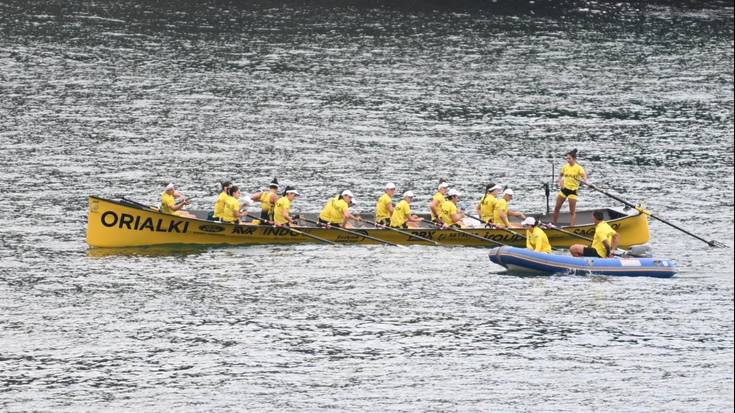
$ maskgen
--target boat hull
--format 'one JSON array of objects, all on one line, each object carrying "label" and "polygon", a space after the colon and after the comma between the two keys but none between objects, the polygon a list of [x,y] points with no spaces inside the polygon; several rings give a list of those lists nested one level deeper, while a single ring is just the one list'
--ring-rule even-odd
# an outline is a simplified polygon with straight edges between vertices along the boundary
[{"label": "boat hull", "polygon": [[[146,207],[90,196],[88,213],[87,242],[92,247],[132,247],[158,245],[244,245],[318,243],[318,240],[294,233],[285,228],[279,228],[269,225],[242,225],[226,224],[165,214]],[[350,229],[358,235],[332,229],[309,227],[298,227],[299,231],[334,242],[360,244],[379,244],[380,242],[361,236],[363,235],[403,245],[434,245],[421,237],[449,246],[470,246],[489,247],[497,244],[454,231],[428,228],[401,230],[405,233],[385,229],[371,228]],[[649,239],[648,224],[645,216],[637,214],[610,220],[610,224],[620,233],[622,246],[646,243]],[[526,246],[521,230],[517,233],[497,229],[478,228],[463,230],[473,235],[491,239],[506,245]],[[550,241],[555,248],[564,248],[585,241],[556,230],[547,230]],[[564,228],[587,237],[595,231],[592,224]]]},{"label": "boat hull", "polygon": [[492,248],[489,254],[490,261],[506,268],[510,271],[517,272],[546,275],[563,273],[568,274],[597,274],[613,276],[640,276],[668,278],[676,274],[676,263],[672,260],[649,258],[606,258],[576,257],[561,255],[540,253],[523,248],[507,247]]}]

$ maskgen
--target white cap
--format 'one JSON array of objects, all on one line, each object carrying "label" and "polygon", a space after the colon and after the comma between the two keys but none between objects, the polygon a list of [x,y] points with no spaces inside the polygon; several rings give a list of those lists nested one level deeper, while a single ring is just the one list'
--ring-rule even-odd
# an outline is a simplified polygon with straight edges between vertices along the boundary
[{"label": "white cap", "polygon": [[394,183],[390,182],[386,184],[385,189],[387,190],[396,189],[396,187]]},{"label": "white cap", "polygon": [[406,191],[403,195],[405,197],[414,197],[414,193],[413,192],[409,190],[410,191]]},{"label": "white cap", "polygon": [[341,196],[350,196],[351,198],[355,198],[354,197],[353,193],[349,190],[346,190],[341,193]]},{"label": "white cap", "polygon": [[451,185],[447,182],[444,182],[440,183],[438,188],[440,189],[445,188],[447,188]]},{"label": "white cap", "polygon": [[494,192],[494,191],[502,189],[502,187],[500,185],[496,184],[495,185],[487,190],[487,192]]},{"label": "white cap", "polygon": [[296,195],[296,196],[300,196],[301,194],[295,189],[288,189],[290,190],[286,190],[287,195],[288,193],[292,193]]},{"label": "white cap", "polygon": [[174,183],[169,183],[165,188],[166,191],[170,190],[175,189],[175,187]]},{"label": "white cap", "polygon": [[514,194],[513,190],[510,188],[508,188],[503,191],[503,195],[509,195],[513,196]]},{"label": "white cap", "polygon": [[533,226],[537,223],[536,222],[535,218],[531,217],[526,217],[521,223],[521,225],[526,226],[526,225],[531,226]]},{"label": "white cap", "polygon": [[448,197],[456,196],[460,196],[461,194],[458,190],[454,189],[450,189],[447,194]]}]

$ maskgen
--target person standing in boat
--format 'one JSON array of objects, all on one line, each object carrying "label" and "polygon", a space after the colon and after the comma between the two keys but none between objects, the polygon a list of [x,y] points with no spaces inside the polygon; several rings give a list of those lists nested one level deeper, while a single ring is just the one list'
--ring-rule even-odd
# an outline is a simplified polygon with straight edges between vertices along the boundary
[{"label": "person standing in boat", "polygon": [[274,177],[269,186],[269,190],[264,190],[256,193],[251,196],[252,201],[261,203],[261,212],[260,217],[263,222],[272,222],[273,220],[274,206],[278,199],[278,193],[279,185],[277,179]]},{"label": "person standing in boat", "polygon": [[177,191],[175,186],[173,183],[169,183],[165,188],[165,189],[161,196],[161,205],[159,211],[163,213],[189,218],[195,218],[197,217],[182,209],[189,204],[191,203],[184,195]]},{"label": "person standing in boat", "polygon": [[301,195],[292,187],[288,185],[285,189],[284,194],[275,204],[274,209],[274,225],[281,226],[285,225],[290,226],[297,224],[290,213],[291,205],[296,197]]},{"label": "person standing in boat", "polygon": [[377,224],[388,226],[390,224],[391,216],[395,208],[392,199],[396,191],[396,186],[392,183],[388,183],[385,187],[384,192],[377,202],[375,210],[375,220]]},{"label": "person standing in boat", "polygon": [[494,211],[498,200],[497,196],[501,189],[502,186],[492,183],[486,186],[486,192],[481,199],[479,204],[476,209],[482,221],[487,225],[491,225],[493,221]]},{"label": "person standing in boat", "polygon": [[403,199],[397,204],[392,213],[390,221],[390,226],[394,228],[402,228],[406,229],[410,227],[414,228],[417,227],[417,223],[422,221],[424,219],[413,214],[410,205],[414,196],[413,191],[406,191],[403,195]]},{"label": "person standing in boat", "polygon": [[570,226],[576,225],[576,207],[578,196],[578,190],[581,182],[588,184],[588,178],[586,172],[582,166],[577,163],[577,149],[574,149],[565,154],[566,163],[562,168],[559,181],[560,191],[557,197],[552,217],[552,224],[556,225],[560,214],[560,210],[567,199],[570,213]]},{"label": "person standing in boat", "polygon": [[452,189],[447,192],[447,199],[442,204],[440,214],[440,219],[442,224],[442,228],[462,228],[461,222],[465,215],[457,208],[460,200],[460,192],[454,189]]},{"label": "person standing in boat", "polygon": [[551,246],[547,236],[543,230],[538,226],[539,222],[533,217],[528,217],[523,220],[521,224],[526,230],[526,248],[533,251],[543,253],[551,253]]},{"label": "person standing in boat", "polygon": [[438,190],[433,196],[430,203],[431,217],[432,221],[439,224],[441,221],[439,217],[441,213],[441,208],[445,200],[445,196],[449,190],[450,184],[443,178],[442,178],[439,185]]},{"label": "person standing in boat", "polygon": [[214,205],[214,209],[212,217],[213,221],[221,221],[224,209],[224,205],[226,200],[229,196],[228,191],[229,187],[233,184],[229,181],[225,181],[221,183],[222,189],[221,193],[219,194],[217,199]]},{"label": "person standing in boat", "polygon": [[572,245],[569,250],[572,255],[576,257],[584,256],[589,257],[596,257],[603,258],[612,257],[619,244],[620,236],[608,223],[604,221],[604,211],[600,210],[593,211],[593,218],[595,225],[595,231],[592,243],[590,247],[580,244]]},{"label": "person standing in boat", "polygon": [[349,209],[351,205],[355,203],[354,195],[351,191],[345,190],[340,195],[330,199],[325,205],[319,216],[319,223],[329,226],[342,227],[346,227],[349,225],[349,221],[359,221],[360,218],[350,213]]},{"label": "person standing in boat", "polygon": [[222,222],[226,223],[235,224],[240,224],[240,218],[244,215],[241,209],[240,199],[241,193],[238,187],[233,185],[228,190],[228,197],[225,202],[223,210],[222,218]]},{"label": "person standing in boat", "polygon": [[510,216],[516,217],[522,220],[526,218],[524,214],[519,211],[510,210],[509,204],[513,198],[514,194],[513,190],[510,188],[506,188],[503,192],[502,198],[498,199],[494,210],[493,221],[494,226],[509,228],[512,226],[509,220]]}]

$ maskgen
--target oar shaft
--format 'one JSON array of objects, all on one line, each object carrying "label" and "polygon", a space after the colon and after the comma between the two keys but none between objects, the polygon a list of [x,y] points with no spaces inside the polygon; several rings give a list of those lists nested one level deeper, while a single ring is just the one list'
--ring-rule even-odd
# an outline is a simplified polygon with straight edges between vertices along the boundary
[{"label": "oar shaft", "polygon": [[[336,243],[325,239],[302,231],[296,230],[289,226],[285,225],[283,226],[291,232],[295,234],[300,235],[317,240],[321,242],[333,245],[337,245]],[[271,224],[275,226],[275,223],[267,220],[262,220],[261,218],[248,214],[244,214],[254,220],[264,221],[268,224]]]},{"label": "oar shaft", "polygon": [[[527,238],[523,235],[504,227],[494,226],[494,229],[497,229],[505,231],[518,236],[522,238],[522,239],[526,239]],[[476,220],[482,223],[486,223],[477,217],[469,214],[465,215]]]},{"label": "oar shaft", "polygon": [[394,231],[411,237],[431,243],[436,246],[440,245],[438,242],[416,235],[412,233],[395,228],[388,226],[382,225],[372,221],[366,220],[362,220],[365,222],[380,228],[380,227]]},{"label": "oar shaft", "polygon": [[620,202],[629,207],[634,208],[647,215],[667,225],[680,231],[712,246],[719,246],[717,242],[713,240],[709,241],[678,226],[670,222],[651,213],[646,211],[642,211],[635,205],[621,198],[607,192],[599,188],[594,185],[587,183],[586,185],[590,188],[599,192],[607,196]]},{"label": "oar shaft", "polygon": [[[492,239],[483,237],[469,232],[464,231],[460,229],[449,227],[446,228],[446,229],[469,236],[469,237],[485,241],[500,246],[506,246],[506,244],[497,241]],[[440,225],[436,224],[438,228],[443,229]]]},{"label": "oar shaft", "polygon": [[[356,236],[361,237],[392,246],[399,246],[398,244],[364,234],[354,231],[349,230],[341,227],[331,226],[330,225],[330,229],[332,229],[340,231],[351,234]],[[316,221],[311,220],[304,218],[304,221],[317,225],[319,227],[325,227],[325,224],[320,223]]]}]

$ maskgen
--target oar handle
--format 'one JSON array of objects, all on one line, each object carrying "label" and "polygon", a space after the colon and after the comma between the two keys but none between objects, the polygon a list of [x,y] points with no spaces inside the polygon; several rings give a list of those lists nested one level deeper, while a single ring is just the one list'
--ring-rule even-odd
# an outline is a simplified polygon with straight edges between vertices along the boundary
[{"label": "oar handle", "polygon": [[[329,228],[351,234],[356,236],[361,237],[368,239],[388,245],[399,247],[403,247],[401,245],[375,237],[346,229],[341,227],[329,226]],[[327,227],[327,225],[322,223],[304,218],[304,221],[317,225],[319,227]]]},{"label": "oar handle", "polygon": [[431,243],[436,246],[440,245],[438,242],[419,236],[409,232],[404,231],[399,229],[384,225],[368,220],[362,220],[367,223],[375,226],[378,228],[382,228],[394,231],[411,237]]}]

